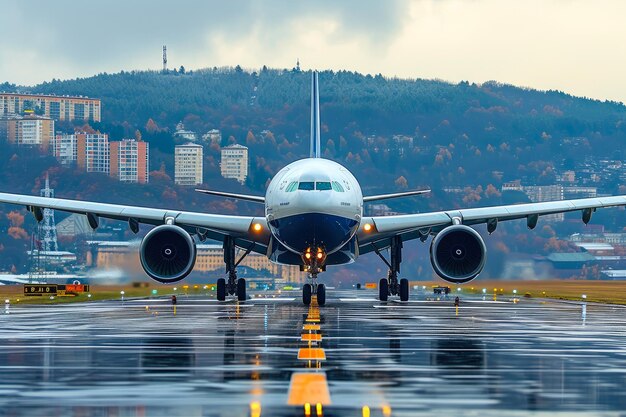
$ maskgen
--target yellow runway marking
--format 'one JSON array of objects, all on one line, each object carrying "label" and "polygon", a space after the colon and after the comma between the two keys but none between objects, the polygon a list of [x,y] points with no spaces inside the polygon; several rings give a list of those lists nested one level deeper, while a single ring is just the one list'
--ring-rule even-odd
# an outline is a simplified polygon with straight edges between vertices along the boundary
[{"label": "yellow runway marking", "polygon": [[322,335],[320,334],[303,333],[301,336],[301,340],[307,342],[320,342],[322,339]]},{"label": "yellow runway marking", "polygon": [[330,394],[325,373],[315,373],[297,372],[292,375],[289,388],[288,405],[296,405],[315,404],[328,405],[331,403]]},{"label": "yellow runway marking", "polygon": [[326,360],[325,352],[323,348],[300,348],[298,352],[298,360]]}]

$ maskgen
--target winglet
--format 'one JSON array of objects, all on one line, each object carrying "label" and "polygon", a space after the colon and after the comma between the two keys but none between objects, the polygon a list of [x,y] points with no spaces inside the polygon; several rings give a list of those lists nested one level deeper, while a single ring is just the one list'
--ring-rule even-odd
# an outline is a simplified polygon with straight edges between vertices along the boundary
[{"label": "winglet", "polygon": [[320,124],[319,101],[318,72],[314,70],[312,74],[311,93],[311,125],[310,148],[310,158],[320,158],[321,154],[320,145],[321,141],[320,134]]},{"label": "winglet", "polygon": [[381,195],[367,196],[363,197],[363,202],[368,202],[381,200],[395,198],[410,196],[424,194],[432,192],[429,188],[424,190],[416,190],[405,192],[386,194]]}]

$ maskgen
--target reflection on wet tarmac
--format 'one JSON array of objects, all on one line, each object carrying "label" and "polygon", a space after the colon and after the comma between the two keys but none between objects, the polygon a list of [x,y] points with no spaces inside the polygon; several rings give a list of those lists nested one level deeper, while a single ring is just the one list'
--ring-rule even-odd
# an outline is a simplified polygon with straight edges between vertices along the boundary
[{"label": "reflection on wet tarmac", "polygon": [[588,304],[581,317],[581,304],[523,300],[518,303],[465,299],[457,315],[452,301],[428,302],[417,297],[408,303],[376,303],[367,291],[338,293],[351,301],[329,300],[323,309],[272,299],[220,304],[206,298],[180,297],[175,315],[166,299],[49,306],[11,306],[10,314],[0,315],[0,417],[27,415],[42,416],[305,416],[341,416],[466,415],[519,415],[530,410],[565,415],[619,414],[626,409],[626,365],[626,308]]}]

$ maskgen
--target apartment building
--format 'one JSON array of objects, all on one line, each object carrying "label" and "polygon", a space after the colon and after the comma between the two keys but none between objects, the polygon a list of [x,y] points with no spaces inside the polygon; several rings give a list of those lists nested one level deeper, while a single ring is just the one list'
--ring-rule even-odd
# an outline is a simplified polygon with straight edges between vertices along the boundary
[{"label": "apartment building", "polygon": [[122,182],[137,183],[147,184],[149,180],[149,144],[143,141],[134,139],[125,139],[119,142],[110,142],[110,175],[118,179]]},{"label": "apartment building", "polygon": [[182,185],[192,186],[200,184],[203,182],[203,147],[200,145],[192,143],[188,143],[183,145],[177,145],[175,148],[175,184]]},{"label": "apartment building", "polygon": [[20,115],[29,110],[58,121],[69,121],[80,120],[97,122],[101,122],[101,100],[84,97],[21,94],[13,93],[0,93],[0,117],[14,115]]}]

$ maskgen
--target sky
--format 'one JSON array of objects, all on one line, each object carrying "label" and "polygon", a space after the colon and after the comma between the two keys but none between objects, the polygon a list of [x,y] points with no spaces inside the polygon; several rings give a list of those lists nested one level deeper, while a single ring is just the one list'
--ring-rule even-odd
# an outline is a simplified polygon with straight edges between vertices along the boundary
[{"label": "sky", "polygon": [[456,83],[462,80],[479,83],[491,80],[532,88],[561,90],[575,95],[626,102],[626,0],[616,0],[241,0],[220,1],[198,0],[105,0],[95,1],[57,0],[0,0],[0,81],[32,86],[45,80],[84,77],[103,72],[161,68],[162,45],[167,45],[169,68],[183,66],[187,69],[240,65],[245,68],[257,69],[265,65],[276,68],[293,68],[298,58],[303,69],[341,69],[406,78],[439,79]]}]

